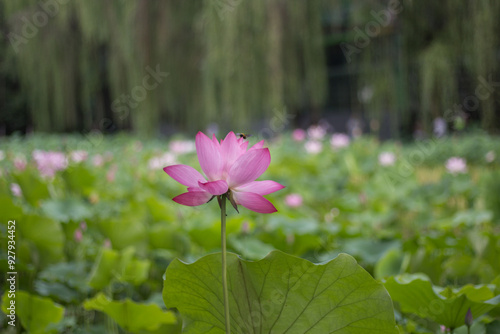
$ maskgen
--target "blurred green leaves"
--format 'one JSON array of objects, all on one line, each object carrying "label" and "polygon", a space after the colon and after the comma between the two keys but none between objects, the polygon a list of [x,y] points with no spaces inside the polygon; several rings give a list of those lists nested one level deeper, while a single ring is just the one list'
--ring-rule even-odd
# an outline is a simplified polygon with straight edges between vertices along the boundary
[{"label": "blurred green leaves", "polygon": [[384,284],[394,302],[398,303],[404,313],[412,313],[424,319],[431,319],[437,323],[453,329],[464,325],[465,315],[470,307],[474,319],[476,319],[485,313],[500,305],[500,295],[495,295],[494,289],[490,286],[482,285],[479,286],[467,285],[459,289],[437,287],[432,285],[428,278],[422,275],[411,275],[410,274],[387,278]]},{"label": "blurred green leaves", "polygon": [[151,331],[157,330],[163,324],[177,324],[176,316],[171,312],[162,310],[157,304],[145,304],[137,303],[129,299],[122,301],[115,301],[111,300],[101,293],[99,293],[93,298],[85,301],[83,305],[88,310],[95,310],[106,313],[124,329],[133,333],[137,333],[142,330]]},{"label": "blurred green leaves", "polygon": [[5,314],[9,314],[8,309],[11,300],[15,300],[15,313],[24,328],[30,333],[36,334],[57,333],[54,325],[61,321],[63,319],[64,309],[62,306],[56,304],[49,298],[43,298],[24,291],[16,291],[15,298],[12,299],[8,298],[8,294],[4,293],[2,301],[2,310]]}]

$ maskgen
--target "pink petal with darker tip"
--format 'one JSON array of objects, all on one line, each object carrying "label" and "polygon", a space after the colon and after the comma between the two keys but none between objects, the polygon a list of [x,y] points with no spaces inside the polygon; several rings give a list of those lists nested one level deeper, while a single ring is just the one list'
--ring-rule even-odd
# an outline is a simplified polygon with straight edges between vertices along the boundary
[{"label": "pink petal with darker tip", "polygon": [[222,171],[222,161],[220,153],[220,147],[213,140],[209,139],[206,135],[201,132],[198,132],[195,143],[199,162],[202,169],[205,174],[209,180],[213,180],[220,179],[220,175]]},{"label": "pink petal with darker tip", "polygon": [[236,188],[240,186],[253,181],[261,175],[268,168],[271,159],[269,151],[266,147],[265,149],[257,149],[248,151],[237,159],[231,167],[228,174],[228,183],[231,188]]},{"label": "pink petal with darker tip", "polygon": [[208,202],[212,196],[212,195],[206,192],[202,191],[190,191],[177,196],[173,198],[173,201],[180,204],[188,206],[196,206],[204,204]]},{"label": "pink petal with darker tip", "polygon": [[245,184],[234,189],[235,191],[248,192],[255,193],[261,195],[266,195],[275,192],[286,187],[274,181],[268,180],[262,181],[255,181]]},{"label": "pink petal with darker tip", "polygon": [[277,211],[273,204],[262,196],[258,194],[254,193],[244,192],[233,192],[234,199],[236,200],[237,204],[239,204],[246,208],[255,212],[262,213],[273,213]]},{"label": "pink petal with darker tip", "polygon": [[205,182],[199,182],[198,184],[200,188],[209,193],[213,195],[221,195],[227,192],[228,190],[228,186],[225,180],[217,180],[219,181]]},{"label": "pink petal with darker tip", "polygon": [[178,182],[188,187],[198,187],[198,181],[206,182],[205,178],[197,171],[197,170],[190,166],[186,165],[171,165],[173,166],[168,166],[163,169],[168,175]]}]

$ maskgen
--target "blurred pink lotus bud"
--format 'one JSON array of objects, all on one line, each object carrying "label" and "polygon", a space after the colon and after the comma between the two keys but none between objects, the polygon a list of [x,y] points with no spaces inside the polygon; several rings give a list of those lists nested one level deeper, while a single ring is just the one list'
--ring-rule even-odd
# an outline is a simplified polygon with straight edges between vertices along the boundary
[{"label": "blurred pink lotus bud", "polygon": [[194,143],[193,141],[185,140],[174,140],[172,141],[171,141],[169,146],[171,151],[176,154],[184,154],[194,152],[196,148]]},{"label": "blurred pink lotus bud", "polygon": [[332,148],[337,149],[345,147],[349,145],[350,141],[350,139],[348,135],[341,133],[335,133],[337,134],[333,134],[330,141]]},{"label": "blurred pink lotus bud", "polygon": [[78,151],[73,151],[70,153],[71,159],[74,162],[78,163],[82,162],[86,160],[88,156],[88,154],[86,151],[80,150],[76,150]]},{"label": "blurred pink lotus bud", "polygon": [[378,159],[380,165],[383,166],[392,166],[395,164],[396,158],[395,154],[391,152],[383,152],[379,154]]},{"label": "blurred pink lotus bud", "polygon": [[318,141],[314,140],[308,140],[304,145],[304,147],[307,153],[312,154],[317,154],[321,152],[323,147],[322,143]]},{"label": "blurred pink lotus bud", "polygon": [[108,182],[114,182],[116,175],[116,174],[118,167],[116,164],[113,164],[109,170],[106,175],[106,178]]},{"label": "blurred pink lotus bud", "polygon": [[46,177],[54,177],[56,171],[60,171],[66,169],[68,164],[65,156],[62,152],[48,151],[35,150],[32,154],[33,158],[36,163],[41,176]]},{"label": "blurred pink lotus bud", "polygon": [[22,191],[19,185],[20,184],[14,183],[13,182],[10,186],[10,188],[14,196],[19,197],[23,196],[22,195]]},{"label": "blurred pink lotus bud", "polygon": [[93,165],[96,167],[101,167],[103,165],[104,161],[103,157],[101,156],[103,155],[98,154],[93,157]]},{"label": "blurred pink lotus bud", "polygon": [[303,202],[303,199],[301,195],[296,193],[294,193],[287,195],[285,198],[285,204],[288,206],[293,208],[302,206]]},{"label": "blurred pink lotus bud", "polygon": [[313,125],[308,128],[307,132],[310,138],[314,140],[320,140],[324,138],[326,134],[326,130],[324,127],[317,125]]},{"label": "blurred pink lotus bud", "polygon": [[80,242],[82,240],[83,236],[83,232],[78,228],[77,228],[74,233],[74,238],[76,242]]},{"label": "blurred pink lotus bud", "polygon": [[250,225],[248,221],[244,221],[241,227],[241,233],[246,234],[250,231]]},{"label": "blurred pink lotus bud", "polygon": [[14,167],[19,171],[24,171],[26,167],[27,163],[25,158],[23,157],[25,156],[16,156],[14,159],[13,164],[14,162]]},{"label": "blurred pink lotus bud", "polygon": [[87,229],[87,225],[85,221],[82,221],[80,224],[80,228],[83,232],[84,231]]},{"label": "blurred pink lotus bud", "polygon": [[445,166],[449,173],[453,174],[466,173],[467,171],[467,167],[465,159],[458,157],[453,157],[448,159]]},{"label": "blurred pink lotus bud", "polygon": [[151,158],[148,162],[148,167],[150,170],[154,170],[163,169],[164,166],[177,164],[176,156],[172,153],[168,152],[164,154],[163,155]]},{"label": "blurred pink lotus bud", "polygon": [[473,322],[473,317],[470,307],[469,308],[466,314],[465,319],[465,325],[470,328],[472,326]]},{"label": "blurred pink lotus bud", "polygon": [[112,248],[112,244],[110,240],[109,239],[105,239],[104,244],[104,246],[103,244],[104,248],[108,248],[108,249]]},{"label": "blurred pink lotus bud", "polygon": [[295,129],[292,133],[292,137],[294,141],[300,142],[304,141],[306,137],[306,133],[305,130],[298,128],[299,129]]}]

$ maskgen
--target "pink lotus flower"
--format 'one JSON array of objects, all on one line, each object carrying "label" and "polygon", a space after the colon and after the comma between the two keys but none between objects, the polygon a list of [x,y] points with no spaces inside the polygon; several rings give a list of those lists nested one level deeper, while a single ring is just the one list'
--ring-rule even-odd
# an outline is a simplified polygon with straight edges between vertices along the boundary
[{"label": "pink lotus flower", "polygon": [[83,233],[81,229],[77,228],[74,233],[74,240],[77,242],[81,242],[81,241],[83,237]]},{"label": "pink lotus flower", "polygon": [[322,143],[320,141],[312,140],[308,140],[304,145],[304,147],[307,153],[313,154],[317,154],[321,152],[323,147]]},{"label": "pink lotus flower", "polygon": [[176,156],[172,153],[168,152],[160,156],[151,158],[148,162],[148,167],[150,170],[154,170],[161,169],[166,165],[175,164],[176,162]]},{"label": "pink lotus flower", "polygon": [[337,134],[333,134],[330,141],[332,148],[336,149],[345,147],[349,145],[350,141],[350,139],[348,135],[341,133],[335,133]]},{"label": "pink lotus flower", "polygon": [[319,125],[313,125],[308,128],[307,132],[309,136],[312,140],[321,140],[325,137],[326,133],[326,129],[323,126]]},{"label": "pink lotus flower", "polygon": [[26,167],[27,163],[25,158],[23,157],[25,156],[16,156],[13,161],[15,168],[19,171],[24,171]]},{"label": "pink lotus flower", "polygon": [[19,185],[20,184],[14,183],[13,182],[10,186],[11,191],[15,197],[21,197],[22,195],[22,191]]},{"label": "pink lotus flower", "polygon": [[68,164],[65,156],[63,152],[48,151],[34,150],[32,155],[37,165],[37,167],[41,175],[45,177],[53,177],[56,171],[58,171],[66,169]]},{"label": "pink lotus flower", "polygon": [[396,160],[396,156],[391,152],[383,152],[379,154],[378,159],[380,165],[383,166],[392,166],[394,165]]},{"label": "pink lotus flower", "polygon": [[88,156],[88,154],[86,151],[82,150],[76,150],[78,151],[73,151],[70,153],[71,159],[74,162],[78,163],[82,162],[86,160]]},{"label": "pink lotus flower", "polygon": [[301,195],[299,194],[293,193],[286,196],[285,201],[286,205],[293,208],[298,207],[300,207],[303,203],[303,199]]},{"label": "pink lotus flower", "polygon": [[212,140],[200,131],[196,137],[195,144],[199,162],[206,178],[194,168],[186,165],[174,165],[165,167],[164,171],[175,180],[188,187],[187,192],[177,196],[173,200],[177,203],[188,206],[198,206],[206,203],[214,197],[226,194],[235,208],[239,205],[256,212],[263,213],[271,213],[277,211],[271,202],[262,197],[285,187],[280,184],[271,180],[261,181],[255,181],[268,167],[270,163],[270,154],[268,148],[263,148],[263,140],[247,150],[248,142],[242,138],[238,138],[232,131],[219,143],[213,134]]},{"label": "pink lotus flower", "polygon": [[446,165],[446,169],[447,169],[449,173],[453,174],[466,173],[467,171],[467,167],[465,159],[458,157],[452,157],[447,160]]},{"label": "pink lotus flower", "polygon": [[104,157],[103,159],[102,155],[98,154],[93,157],[93,165],[96,167],[101,167],[104,163]]},{"label": "pink lotus flower", "polygon": [[184,140],[175,140],[170,142],[170,149],[173,153],[178,154],[185,154],[193,152],[195,149],[195,145],[192,141]]},{"label": "pink lotus flower", "polygon": [[300,142],[304,140],[305,140],[306,136],[306,132],[302,129],[295,129],[292,133],[292,137],[294,141]]}]

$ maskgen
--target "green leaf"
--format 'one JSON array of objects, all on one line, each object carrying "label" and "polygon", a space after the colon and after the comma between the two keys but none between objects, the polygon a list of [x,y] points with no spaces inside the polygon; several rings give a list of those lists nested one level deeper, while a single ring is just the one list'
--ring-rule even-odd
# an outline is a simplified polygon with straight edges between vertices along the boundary
[{"label": "green leaf", "polygon": [[[325,264],[320,265],[274,250],[265,258],[257,262],[246,261],[231,253],[227,254],[231,327],[231,333],[319,333],[396,333],[392,303],[386,290],[367,273],[351,256],[344,254]],[[186,264],[176,259],[167,268],[165,276],[163,295],[166,306],[170,308],[175,307],[190,321],[185,329],[185,333],[224,333],[224,311],[221,281],[221,253],[206,256],[191,264]]]},{"label": "green leaf", "polygon": [[24,171],[26,172],[18,173],[16,172],[12,174],[13,177],[20,186],[22,190],[23,196],[28,202],[34,206],[38,206],[40,200],[51,197],[46,184],[41,181],[38,175],[35,175],[35,172],[29,171]]},{"label": "green leaf", "polygon": [[399,303],[402,311],[406,313],[412,313],[422,318],[430,319],[441,325],[451,328],[457,328],[464,325],[465,315],[470,307],[474,320],[486,313],[500,304],[500,295],[495,297],[494,293],[488,286],[482,285],[475,286],[467,285],[458,290],[449,288],[444,288],[433,286],[429,279],[423,275],[414,274],[412,275],[407,274],[389,278],[385,282],[385,286],[389,292],[393,300]]},{"label": "green leaf", "polygon": [[20,244],[24,244],[28,247],[20,247],[18,254],[21,259],[26,263],[46,264],[60,261],[63,257],[64,235],[60,223],[51,219],[44,217],[32,215],[26,216],[17,221],[16,225],[19,232],[18,237]]},{"label": "green leaf", "polygon": [[392,276],[396,275],[400,273],[403,260],[403,256],[400,250],[394,248],[388,250],[377,263],[374,270],[374,276],[378,279],[385,277]]},{"label": "green leaf", "polygon": [[169,311],[163,311],[157,304],[143,304],[137,303],[129,299],[122,301],[112,301],[103,294],[99,293],[93,298],[84,302],[84,308],[88,310],[95,310],[103,312],[109,316],[127,331],[136,332],[143,330],[153,331],[159,328],[163,324],[175,324],[177,321],[174,313]]},{"label": "green leaf", "polygon": [[17,291],[14,298],[10,299],[8,293],[3,294],[2,307],[2,311],[6,314],[8,314],[11,301],[15,300],[15,312],[22,325],[28,332],[33,334],[42,333],[53,333],[56,331],[50,329],[50,325],[58,323],[63,319],[64,309],[62,306],[56,304],[49,298],[42,298],[28,293],[24,291]]},{"label": "green leaf", "polygon": [[75,198],[67,198],[69,199],[55,200],[47,200],[42,203],[42,211],[49,217],[57,221],[64,222],[69,222],[70,220],[77,221],[83,220],[90,217],[92,214],[87,204]]},{"label": "green leaf", "polygon": [[120,252],[110,249],[103,249],[93,268],[89,278],[89,286],[99,290],[105,287],[113,280],[128,282],[136,285],[140,284],[146,280],[148,276],[150,265],[150,261],[137,259],[133,258],[135,251],[133,247],[129,247]]}]

